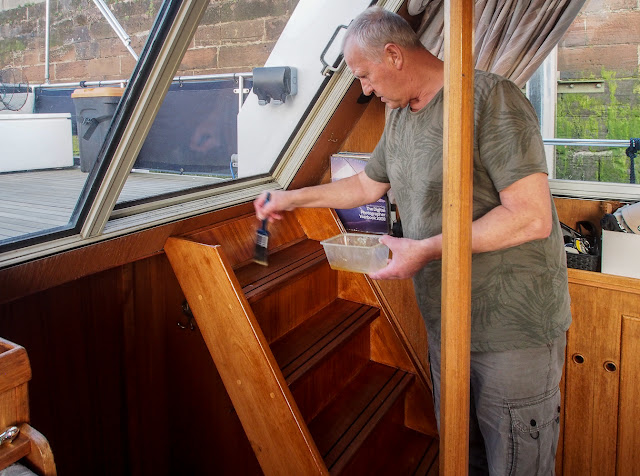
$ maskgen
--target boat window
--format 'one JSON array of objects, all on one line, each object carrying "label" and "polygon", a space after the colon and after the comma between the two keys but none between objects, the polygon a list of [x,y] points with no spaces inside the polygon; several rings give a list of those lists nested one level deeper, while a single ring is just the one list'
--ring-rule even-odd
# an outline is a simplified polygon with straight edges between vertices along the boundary
[{"label": "boat window", "polygon": [[[82,8],[75,1],[53,4],[46,0],[17,1],[0,5],[1,23],[14,25],[0,32],[0,95],[0,139],[3,145],[0,174],[0,266],[6,265],[252,199],[263,189],[287,186],[353,78],[341,64],[339,47],[344,28],[371,0],[318,2],[311,0],[196,2],[152,1],[141,8],[139,2],[108,2],[96,0]],[[390,9],[398,9],[401,1],[377,2]],[[47,24],[46,34],[37,26]]]},{"label": "boat window", "polygon": [[599,199],[640,200],[638,160],[635,156],[640,148],[640,141],[634,149],[634,138],[640,137],[640,80],[638,74],[638,49],[640,45],[640,35],[632,20],[637,13],[635,4],[621,7],[614,10],[604,9],[602,2],[588,0],[560,43],[555,54],[551,55],[528,84],[528,91],[541,119],[549,166],[552,191],[558,195]]}]

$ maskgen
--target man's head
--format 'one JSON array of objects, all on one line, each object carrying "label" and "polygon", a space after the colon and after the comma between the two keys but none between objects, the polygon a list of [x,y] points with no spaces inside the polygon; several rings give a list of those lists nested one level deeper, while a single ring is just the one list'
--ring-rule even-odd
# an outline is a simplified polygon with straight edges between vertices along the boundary
[{"label": "man's head", "polygon": [[375,94],[391,108],[405,107],[413,99],[411,87],[407,82],[407,61],[412,52],[426,51],[411,27],[403,18],[396,14],[378,7],[370,7],[353,20],[348,28],[343,41],[343,50],[346,63],[355,76],[360,80],[364,94]]},{"label": "man's head", "polygon": [[348,44],[357,47],[364,51],[369,60],[381,62],[385,46],[390,43],[406,49],[419,48],[423,47],[418,37],[406,20],[397,14],[377,6],[373,6],[364,11],[353,20],[347,30],[343,42],[343,51]]}]

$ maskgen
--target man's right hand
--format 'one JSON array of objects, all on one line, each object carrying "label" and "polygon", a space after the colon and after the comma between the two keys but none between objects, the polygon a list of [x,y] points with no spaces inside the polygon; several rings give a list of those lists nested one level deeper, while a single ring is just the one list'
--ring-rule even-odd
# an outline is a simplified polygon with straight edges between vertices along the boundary
[{"label": "man's right hand", "polygon": [[[262,192],[253,202],[256,215],[259,220],[267,219],[271,222],[282,219],[281,211],[294,209],[286,204],[287,202],[286,197],[289,192],[281,191]],[[268,192],[270,195],[269,201],[267,203],[267,196]]]}]

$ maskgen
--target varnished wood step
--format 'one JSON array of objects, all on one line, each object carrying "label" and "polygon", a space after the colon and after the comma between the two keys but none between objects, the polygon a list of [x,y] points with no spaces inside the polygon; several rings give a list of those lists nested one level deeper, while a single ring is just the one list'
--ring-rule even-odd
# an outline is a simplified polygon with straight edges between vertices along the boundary
[{"label": "varnished wood step", "polygon": [[290,280],[293,274],[300,274],[311,271],[315,267],[326,263],[326,258],[323,247],[317,240],[303,240],[295,244],[269,255],[268,260],[268,267],[252,262],[234,270],[237,278],[249,302],[255,301],[275,288]]},{"label": "varnished wood step", "polygon": [[349,383],[337,397],[310,422],[309,429],[327,466],[332,473],[339,473],[354,456],[389,410],[403,394],[413,379],[413,375],[402,370],[373,362],[370,363]]},{"label": "varnished wood step", "polygon": [[[339,474],[353,476],[438,476],[439,440],[408,428],[402,425],[402,412],[400,408],[396,416],[395,421],[387,416],[387,422],[381,424],[369,438],[362,449]],[[331,474],[338,474],[334,469]]]},{"label": "varnished wood step", "polygon": [[337,299],[272,344],[271,349],[289,385],[293,385],[297,379],[303,375],[342,345],[362,329],[379,316],[379,309],[366,305],[340,299]]}]

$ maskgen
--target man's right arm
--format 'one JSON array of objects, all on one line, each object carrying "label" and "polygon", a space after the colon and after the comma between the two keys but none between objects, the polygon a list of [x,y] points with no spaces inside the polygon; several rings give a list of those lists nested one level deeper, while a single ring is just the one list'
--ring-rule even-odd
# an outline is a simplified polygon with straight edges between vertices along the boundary
[{"label": "man's right arm", "polygon": [[257,217],[261,220],[267,218],[271,220],[281,218],[281,211],[289,211],[296,208],[305,207],[313,208],[324,207],[347,209],[374,202],[383,196],[390,188],[388,183],[377,182],[369,178],[363,171],[355,175],[333,182],[316,186],[287,191],[272,191],[269,202],[265,204],[267,192],[263,192],[254,202]]}]

